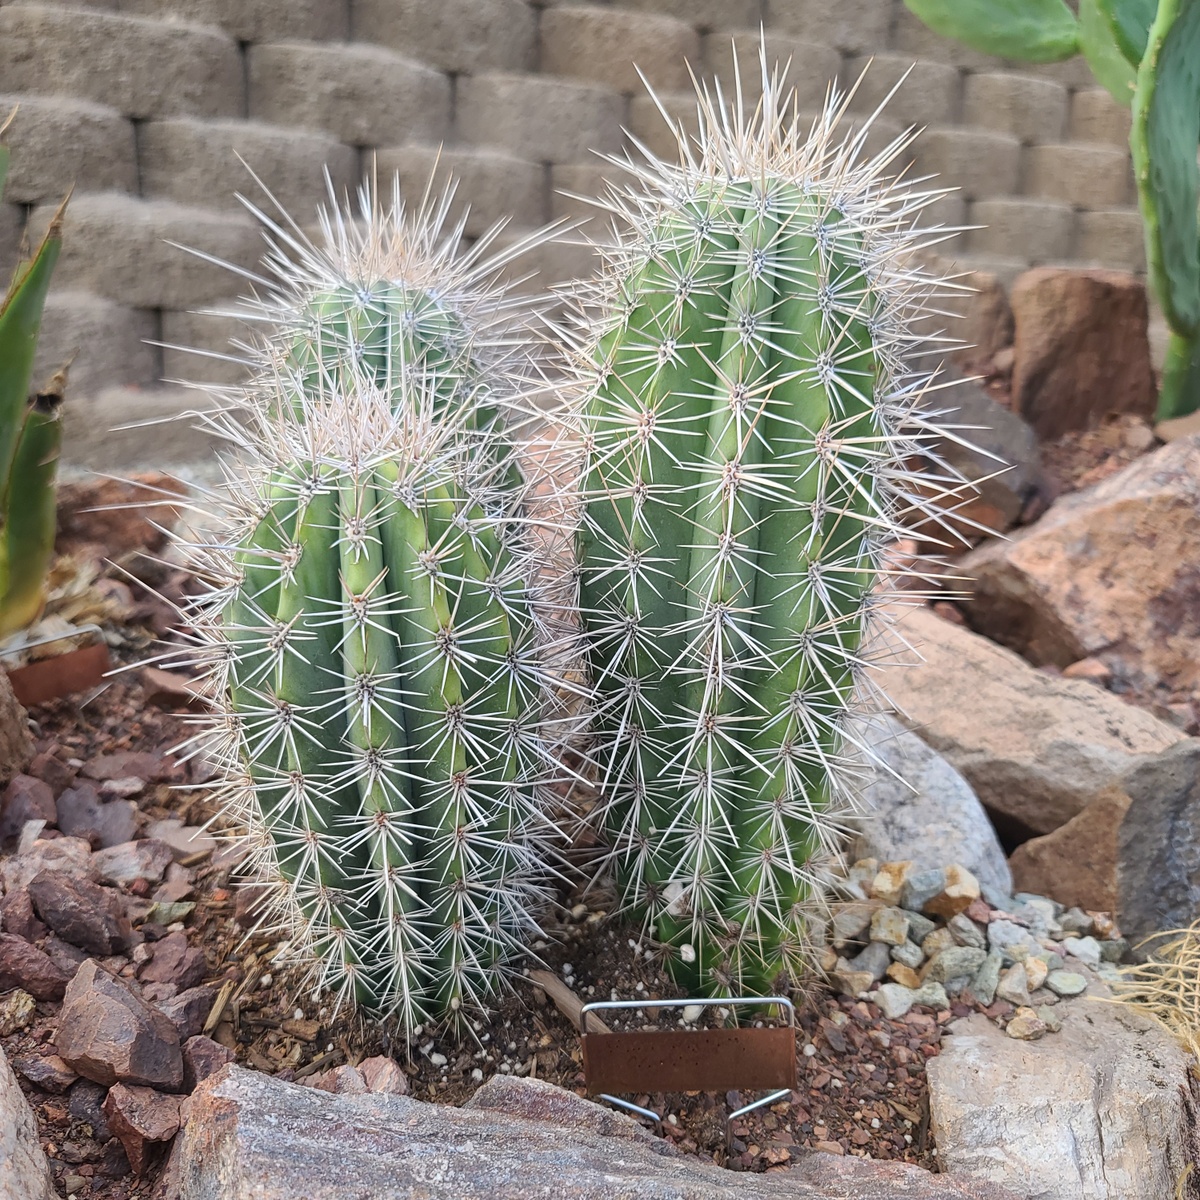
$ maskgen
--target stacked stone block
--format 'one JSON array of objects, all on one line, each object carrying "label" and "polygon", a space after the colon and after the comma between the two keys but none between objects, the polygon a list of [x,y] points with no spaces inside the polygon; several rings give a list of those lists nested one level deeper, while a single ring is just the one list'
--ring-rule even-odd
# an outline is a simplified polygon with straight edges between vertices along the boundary
[{"label": "stacked stone block", "polygon": [[[1141,271],[1144,265],[1127,148],[1128,118],[1078,62],[1032,67],[1001,63],[931,33],[895,0],[180,0],[0,0],[0,114],[20,101],[8,191],[0,210],[0,254],[11,261],[26,224],[35,235],[60,197],[74,185],[65,248],[48,311],[40,367],[45,373],[78,349],[73,375],[79,406],[107,386],[185,377],[218,385],[236,382],[241,368],[226,355],[227,339],[247,335],[231,316],[197,316],[199,309],[229,310],[243,286],[239,278],[174,247],[181,243],[252,270],[263,244],[235,193],[270,207],[247,165],[282,206],[311,228],[328,183],[340,194],[373,168],[384,178],[398,171],[405,196],[419,201],[431,174],[461,179],[457,204],[468,240],[509,216],[504,242],[550,219],[582,224],[574,244],[545,248],[531,261],[541,287],[592,269],[587,237],[604,238],[606,224],[583,199],[620,174],[596,155],[623,154],[639,142],[657,154],[674,154],[674,134],[644,90],[638,71],[657,89],[663,110],[687,132],[696,126],[691,75],[732,95],[731,46],[741,56],[741,96],[750,105],[758,99],[757,37],[765,28],[768,57],[783,63],[800,113],[815,114],[833,76],[847,83],[866,73],[849,103],[848,123],[855,128],[892,95],[868,145],[877,150],[911,124],[926,130],[900,167],[958,190],[933,206],[937,219],[962,230],[942,248],[962,263],[1010,277],[1031,264],[1073,260]],[[195,346],[211,357],[185,355],[178,346]]]}]

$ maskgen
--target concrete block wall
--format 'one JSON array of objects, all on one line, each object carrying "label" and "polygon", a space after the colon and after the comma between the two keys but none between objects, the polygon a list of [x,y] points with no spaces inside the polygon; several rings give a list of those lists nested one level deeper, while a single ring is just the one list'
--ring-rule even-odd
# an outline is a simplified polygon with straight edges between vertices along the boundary
[{"label": "concrete block wall", "polygon": [[[731,42],[748,67],[741,88],[754,99],[757,29],[765,25],[769,56],[792,62],[789,78],[803,112],[816,110],[833,75],[847,81],[872,64],[852,103],[855,120],[865,119],[908,71],[878,127],[879,145],[913,122],[926,128],[915,149],[915,169],[960,190],[937,205],[938,220],[969,227],[945,246],[964,266],[987,267],[1006,277],[1043,262],[1087,262],[1141,271],[1143,262],[1127,146],[1128,116],[1093,81],[1082,61],[1028,68],[992,60],[930,33],[895,0],[235,0],[0,0],[0,114],[21,103],[12,134],[13,164],[0,214],[0,265],[10,260],[25,224],[34,236],[64,192],[73,185],[64,250],[48,312],[41,364],[46,371],[75,349],[75,408],[86,426],[104,388],[182,377],[217,384],[237,378],[237,364],[146,344],[181,343],[220,353],[237,329],[231,319],[197,317],[196,309],[226,304],[242,290],[237,277],[173,247],[180,242],[250,270],[261,252],[261,237],[233,194],[258,194],[239,154],[302,225],[310,226],[323,195],[325,170],[339,190],[354,185],[374,158],[381,173],[399,172],[405,192],[419,194],[433,166],[461,177],[460,198],[471,206],[467,237],[511,214],[515,233],[555,217],[582,218],[587,207],[568,193],[591,193],[612,173],[591,152],[618,153],[634,138],[663,154],[674,144],[656,106],[645,96],[638,68],[659,92],[663,107],[687,124],[695,113],[688,70],[732,88]],[[588,251],[556,246],[540,255],[544,283],[589,270]]]}]

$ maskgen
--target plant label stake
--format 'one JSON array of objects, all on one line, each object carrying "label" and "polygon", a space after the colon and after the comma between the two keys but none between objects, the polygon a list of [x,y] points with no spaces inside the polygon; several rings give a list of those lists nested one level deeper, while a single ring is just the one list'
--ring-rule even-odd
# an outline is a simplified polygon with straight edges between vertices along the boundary
[{"label": "plant label stake", "polygon": [[[794,1004],[783,996],[762,997],[611,1001],[596,1001],[583,1006],[581,1014],[581,1044],[587,1093],[661,1124],[661,1115],[612,1094],[620,1092],[633,1093],[746,1090],[771,1089],[767,1095],[730,1113],[726,1121],[727,1136],[734,1119],[785,1097],[797,1086]],[[587,1017],[590,1012],[655,1008],[767,1006],[776,1004],[787,1014],[788,1024],[777,1028],[727,1028],[694,1030],[596,1032],[588,1027]]]}]

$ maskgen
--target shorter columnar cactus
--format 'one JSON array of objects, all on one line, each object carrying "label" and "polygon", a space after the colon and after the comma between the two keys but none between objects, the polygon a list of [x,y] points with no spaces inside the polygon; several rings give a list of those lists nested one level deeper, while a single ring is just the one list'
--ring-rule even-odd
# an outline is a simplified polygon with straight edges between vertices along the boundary
[{"label": "shorter columnar cactus", "polygon": [[214,664],[212,729],[221,755],[229,811],[257,834],[260,869],[277,884],[274,909],[297,955],[315,965],[318,980],[377,1012],[394,1013],[408,1033],[427,1019],[453,1019],[488,1002],[533,924],[545,877],[540,787],[550,779],[556,753],[539,716],[542,683],[519,519],[519,478],[496,417],[520,399],[521,382],[509,360],[505,291],[476,251],[464,264],[450,253],[460,231],[437,228],[445,207],[406,217],[398,199],[386,212],[366,192],[359,224],[343,213],[327,221],[327,248],[292,244],[293,257],[271,256],[278,283],[259,313],[276,329],[260,350],[255,377],[223,429],[243,453],[229,468],[223,533],[192,548],[216,589],[199,604],[194,622]]},{"label": "shorter columnar cactus", "polygon": [[914,510],[935,510],[944,499],[917,485],[907,464],[927,447],[926,378],[906,369],[905,353],[921,339],[921,318],[936,309],[937,282],[912,262],[923,239],[910,228],[921,207],[941,193],[892,182],[907,136],[872,160],[863,151],[868,132],[838,137],[845,100],[835,91],[808,135],[763,63],[763,100],[754,112],[701,95],[697,139],[679,133],[680,161],[637,163],[637,183],[609,200],[625,239],[613,252],[575,343],[582,377],[577,416],[586,457],[579,550],[581,610],[598,707],[596,731],[614,865],[627,907],[641,916],[681,984],[711,992],[770,991],[795,981],[805,965],[812,919],[820,912],[822,859],[838,845],[857,777],[847,718],[860,701],[866,637],[881,596],[883,549]]}]

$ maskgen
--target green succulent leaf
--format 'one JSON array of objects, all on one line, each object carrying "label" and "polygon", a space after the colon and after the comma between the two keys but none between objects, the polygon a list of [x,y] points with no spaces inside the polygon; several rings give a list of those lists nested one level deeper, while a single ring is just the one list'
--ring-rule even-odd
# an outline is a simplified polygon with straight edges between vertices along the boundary
[{"label": "green succulent leaf", "polygon": [[1075,16],[1062,0],[905,0],[906,6],[931,29],[944,36],[951,37],[983,53],[1035,63],[1053,62],[1068,58],[1079,51],[1079,28]]},{"label": "green succulent leaf", "polygon": [[24,422],[24,413],[30,389],[34,360],[44,305],[52,273],[61,249],[61,226],[64,203],[55,216],[31,263],[19,270],[0,308],[0,498],[7,497],[9,476]]},{"label": "green succulent leaf", "polygon": [[37,619],[43,605],[45,578],[53,552],[56,525],[55,480],[62,436],[60,410],[61,393],[37,396],[26,406],[12,468],[10,495],[17,502],[9,504],[0,538],[0,639],[22,629]]},{"label": "green succulent leaf", "polygon": [[1079,0],[1080,47],[1098,82],[1120,103],[1127,106],[1131,105],[1136,81],[1136,65],[1131,65],[1115,39],[1113,30],[1101,9],[1102,0]]},{"label": "green succulent leaf", "polygon": [[1096,0],[1097,7],[1104,16],[1112,32],[1114,40],[1127,61],[1136,68],[1144,57],[1148,41],[1149,31],[1154,22],[1158,6],[1158,0]]},{"label": "green succulent leaf", "polygon": [[1131,143],[1140,205],[1145,223],[1149,274],[1172,331],[1190,339],[1200,333],[1200,169],[1197,164],[1197,147],[1200,142],[1200,0],[1162,0],[1139,71],[1134,101]]}]

